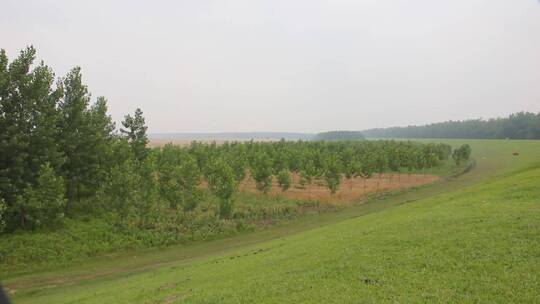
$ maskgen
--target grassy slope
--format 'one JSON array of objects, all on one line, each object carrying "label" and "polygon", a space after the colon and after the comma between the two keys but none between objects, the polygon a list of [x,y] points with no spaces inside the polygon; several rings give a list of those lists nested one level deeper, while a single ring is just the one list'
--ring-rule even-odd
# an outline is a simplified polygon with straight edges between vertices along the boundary
[{"label": "grassy slope", "polygon": [[[479,167],[456,181],[437,185],[371,204],[372,211],[384,201],[397,203],[458,188],[490,176],[485,183],[450,193],[404,205],[384,211],[254,246],[239,251],[223,252],[207,244],[201,250],[194,250],[191,255],[214,254],[204,258],[174,262],[174,251],[168,251],[171,257],[166,264],[133,274],[122,272],[112,278],[102,277],[98,280],[85,280],[74,286],[64,286],[59,280],[57,288],[20,290],[16,295],[18,302],[38,302],[42,303],[75,300],[86,302],[107,302],[112,300],[122,302],[183,299],[189,302],[256,301],[264,299],[270,302],[286,301],[295,302],[302,300],[344,302],[362,299],[367,302],[394,301],[480,300],[531,301],[538,293],[533,289],[539,282],[534,270],[539,268],[539,191],[540,173],[538,169],[524,170],[540,160],[540,142],[523,142],[485,141],[472,144]],[[250,242],[239,237],[238,248],[257,241],[256,235]],[[520,151],[523,155],[515,159],[508,156],[513,151]],[[162,254],[155,252],[145,258],[158,260]],[[296,231],[294,227],[281,233],[276,233],[273,237]],[[107,262],[93,266],[97,271],[107,266]],[[15,278],[6,283],[15,284],[24,278]],[[523,172],[513,175],[509,172],[518,169]]]},{"label": "grassy slope", "polygon": [[[235,207],[237,214],[245,214],[232,221],[222,221],[214,217],[212,213],[204,212],[205,206],[217,206],[218,202],[211,194],[205,193],[202,206],[192,215],[183,220],[180,232],[175,229],[165,229],[169,223],[162,219],[158,226],[162,229],[122,229],[116,226],[113,214],[105,212],[94,214],[79,214],[74,218],[66,219],[61,227],[48,230],[30,231],[20,231],[12,234],[0,235],[0,278],[6,279],[29,273],[77,265],[82,261],[105,255],[117,255],[123,253],[144,250],[149,248],[164,247],[229,237],[238,234],[260,229],[277,222],[284,222],[308,215],[336,211],[333,206],[311,202],[299,201],[282,197],[266,197],[248,193],[237,193],[235,200]],[[451,161],[447,161],[441,167],[433,169],[428,173],[448,176],[459,169]]]}]

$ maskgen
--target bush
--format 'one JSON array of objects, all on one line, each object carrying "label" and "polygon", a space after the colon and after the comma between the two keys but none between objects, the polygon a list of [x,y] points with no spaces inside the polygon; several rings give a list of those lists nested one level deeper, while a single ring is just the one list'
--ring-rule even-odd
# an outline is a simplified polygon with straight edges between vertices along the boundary
[{"label": "bush", "polygon": [[233,170],[227,163],[220,159],[214,159],[208,168],[206,173],[206,177],[210,191],[220,199],[220,203],[219,212],[222,217],[229,217],[231,214],[233,202],[232,197],[236,190],[237,186],[237,181]]},{"label": "bush", "polygon": [[324,167],[324,177],[326,185],[333,195],[338,189],[340,183],[341,177],[342,165],[338,157],[334,155],[330,155],[325,158]]},{"label": "bush", "polygon": [[460,165],[462,161],[466,161],[470,159],[471,150],[470,146],[467,144],[463,144],[463,145],[453,151],[452,156],[452,157],[457,165]]},{"label": "bush", "polygon": [[185,211],[189,211],[195,209],[201,198],[201,194],[198,188],[200,181],[200,172],[195,158],[191,155],[180,152],[175,156],[176,160],[166,161],[163,158],[159,168],[159,181],[161,188],[161,194],[164,199],[167,200],[172,208],[176,209],[181,205]]},{"label": "bush", "polygon": [[282,170],[278,173],[277,177],[277,181],[283,192],[289,189],[291,184],[291,178],[290,174],[288,170]]},{"label": "bush", "polygon": [[270,157],[265,153],[257,153],[254,157],[253,162],[251,166],[251,174],[256,183],[256,187],[259,191],[263,193],[267,193],[270,189],[272,184],[272,162]]},{"label": "bush", "polygon": [[52,167],[47,163],[40,167],[36,184],[35,186],[28,186],[24,191],[22,195],[18,196],[16,203],[16,207],[22,216],[21,220],[23,228],[34,228],[51,226],[59,223],[64,216],[64,209],[66,204],[64,183],[62,177],[56,176]]},{"label": "bush", "polygon": [[116,210],[119,216],[121,221],[127,217],[130,212],[130,209],[140,204],[143,199],[141,189],[143,182],[140,176],[136,170],[134,159],[126,159],[126,160],[112,168],[109,181],[105,187],[104,193],[110,204],[111,209]]}]

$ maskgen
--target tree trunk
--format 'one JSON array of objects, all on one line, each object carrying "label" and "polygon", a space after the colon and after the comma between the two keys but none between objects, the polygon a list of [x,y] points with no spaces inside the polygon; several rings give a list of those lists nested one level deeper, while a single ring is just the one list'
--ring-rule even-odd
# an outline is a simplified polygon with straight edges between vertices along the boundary
[{"label": "tree trunk", "polygon": [[21,227],[25,228],[25,223],[24,212],[21,208],[20,217],[20,221]]},{"label": "tree trunk", "polygon": [[80,206],[80,199],[81,201],[80,192],[80,183],[77,183],[77,201]]},{"label": "tree trunk", "polygon": [[74,195],[73,196],[74,183],[75,182],[71,181],[69,182],[69,186],[67,190],[67,199],[65,207],[65,214],[68,214],[71,208],[72,202]]},{"label": "tree trunk", "polygon": [[366,193],[366,187],[367,177],[364,177],[363,180],[363,194],[365,197]]}]

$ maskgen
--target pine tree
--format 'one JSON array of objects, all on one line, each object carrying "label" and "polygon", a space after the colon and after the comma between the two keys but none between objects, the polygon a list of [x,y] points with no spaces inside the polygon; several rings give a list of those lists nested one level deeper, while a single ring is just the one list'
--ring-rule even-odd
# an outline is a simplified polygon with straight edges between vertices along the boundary
[{"label": "pine tree", "polygon": [[148,140],[146,132],[147,128],[145,125],[145,120],[143,116],[141,109],[137,108],[133,116],[130,115],[126,115],[124,121],[122,121],[123,128],[120,130],[127,138],[132,148],[137,159],[141,161],[145,158],[148,152],[147,143],[148,145]]},{"label": "pine tree", "polygon": [[27,47],[10,65],[4,50],[0,50],[0,191],[8,206],[12,206],[29,182],[26,177],[28,176],[27,166],[31,109],[30,105],[31,101],[25,96],[28,92],[26,89],[31,81],[31,77],[29,74],[30,67],[34,60],[35,56],[35,50],[31,47]]},{"label": "pine tree", "polygon": [[[42,61],[34,69],[30,70],[34,60],[36,51],[33,47],[27,47],[8,67],[8,60],[4,50],[0,51],[0,190],[9,208],[9,218],[20,218],[22,214],[17,214],[16,208],[11,208],[17,202],[25,189],[36,184],[40,168],[47,163],[57,173],[64,160],[63,154],[58,145],[59,135],[58,125],[60,116],[57,105],[62,93],[62,86],[52,89],[54,74]],[[18,226],[17,222],[8,221],[12,229]]]},{"label": "pine tree", "polygon": [[[59,102],[63,92],[62,86],[58,85],[56,89],[52,90],[54,75],[52,71],[42,63],[32,71],[32,81],[28,90],[32,92],[29,97],[33,102],[29,105],[32,107],[30,124],[28,154],[28,170],[34,174],[38,172],[42,165],[47,163],[58,173],[65,160],[64,156],[59,144],[60,134],[59,126],[61,117],[58,107]],[[29,180],[35,182],[35,176],[30,175]]]},{"label": "pine tree", "polygon": [[64,90],[64,94],[60,104],[60,108],[62,116],[61,125],[61,133],[62,149],[66,155],[66,160],[62,168],[63,175],[65,179],[68,202],[65,209],[69,211],[73,202],[80,201],[81,197],[89,184],[92,184],[92,178],[96,173],[98,166],[94,149],[93,134],[91,119],[91,115],[89,110],[90,98],[87,88],[82,82],[81,68],[77,67],[70,71],[63,81]]},{"label": "pine tree", "polygon": [[98,97],[96,103],[92,105],[89,110],[89,125],[90,123],[89,133],[86,138],[90,143],[91,149],[88,154],[88,159],[93,165],[93,170],[87,183],[87,187],[91,189],[93,193],[106,180],[111,168],[114,164],[112,161],[112,144],[115,139],[114,137],[115,125],[111,117],[108,113],[107,100],[103,97]]}]

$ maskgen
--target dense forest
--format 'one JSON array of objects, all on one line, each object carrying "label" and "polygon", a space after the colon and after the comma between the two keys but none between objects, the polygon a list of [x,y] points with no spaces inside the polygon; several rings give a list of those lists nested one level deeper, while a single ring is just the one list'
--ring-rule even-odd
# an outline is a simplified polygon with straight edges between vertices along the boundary
[{"label": "dense forest", "polygon": [[75,68],[55,83],[53,71],[42,62],[34,65],[36,50],[29,47],[10,63],[3,49],[0,54],[0,229],[6,233],[60,226],[66,218],[103,213],[109,214],[118,227],[163,230],[176,234],[196,219],[208,222],[257,216],[261,210],[236,210],[234,203],[239,183],[248,176],[254,180],[259,191],[266,194],[274,178],[284,192],[291,187],[291,173],[301,175],[301,185],[315,181],[325,184],[332,194],[338,189],[341,179],[359,176],[366,178],[378,173],[408,171],[438,166],[452,155],[457,164],[469,158],[470,150],[467,145],[453,151],[446,144],[425,144],[406,141],[323,141],[233,142],[220,145],[194,142],[187,146],[171,146],[149,149],[143,112],[139,109],[126,116],[119,131],[107,113],[107,102],[104,97],[92,98],[82,79],[80,68]]},{"label": "dense forest", "polygon": [[459,121],[450,121],[420,126],[397,127],[373,129],[366,130],[362,132],[367,138],[454,138],[477,139],[540,139],[540,113],[536,114],[528,112],[519,112],[503,118],[497,118],[485,120],[480,119]]}]

